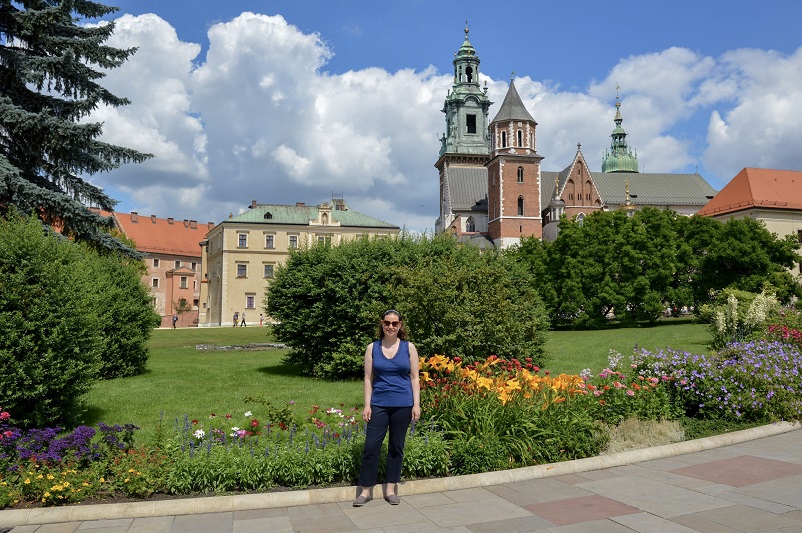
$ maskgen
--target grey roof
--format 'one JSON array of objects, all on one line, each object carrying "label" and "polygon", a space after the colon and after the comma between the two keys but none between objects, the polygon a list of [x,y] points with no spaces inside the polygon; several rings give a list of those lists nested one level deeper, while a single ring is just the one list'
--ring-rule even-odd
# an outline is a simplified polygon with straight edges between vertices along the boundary
[{"label": "grey roof", "polygon": [[486,167],[469,167],[449,166],[446,172],[446,176],[448,192],[450,199],[451,210],[456,211],[471,210],[476,203],[486,198],[488,190],[487,171]]},{"label": "grey roof", "polygon": [[[610,209],[615,209],[626,202],[626,180],[629,179],[630,201],[634,205],[669,206],[704,206],[716,192],[699,174],[643,173],[613,173],[591,172],[592,179],[605,205]],[[554,193],[554,180],[558,177],[560,189],[564,187],[573,163],[560,172],[550,171],[541,171],[541,209],[546,209]]]},{"label": "grey roof", "polygon": [[[306,206],[271,204],[259,204],[238,215],[228,219],[222,222],[241,222],[280,225],[309,225],[311,221],[318,218],[318,206]],[[342,227],[356,227],[397,229],[399,227],[349,209],[340,210],[335,207],[331,210],[332,221],[339,222]],[[266,218],[269,212],[270,217]]]},{"label": "grey roof", "polygon": [[514,82],[511,80],[509,88],[500,108],[495,117],[490,124],[500,121],[530,121],[537,124],[524,105],[515,87]]},{"label": "grey roof", "polygon": [[593,172],[592,177],[605,204],[612,209],[626,202],[626,180],[629,179],[629,188],[632,205],[643,205],[682,206],[705,205],[716,192],[699,174],[643,173],[609,173]]}]

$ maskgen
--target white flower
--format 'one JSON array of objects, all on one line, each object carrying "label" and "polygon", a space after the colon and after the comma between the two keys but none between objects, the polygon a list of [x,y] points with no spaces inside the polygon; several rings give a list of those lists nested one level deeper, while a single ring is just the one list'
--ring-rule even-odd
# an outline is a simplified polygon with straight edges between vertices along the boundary
[{"label": "white flower", "polygon": [[244,414],[245,417],[250,417],[252,416],[252,412],[250,411],[246,411]]},{"label": "white flower", "polygon": [[205,431],[202,429],[197,429],[193,434],[193,436],[197,439],[203,439],[205,435]]}]

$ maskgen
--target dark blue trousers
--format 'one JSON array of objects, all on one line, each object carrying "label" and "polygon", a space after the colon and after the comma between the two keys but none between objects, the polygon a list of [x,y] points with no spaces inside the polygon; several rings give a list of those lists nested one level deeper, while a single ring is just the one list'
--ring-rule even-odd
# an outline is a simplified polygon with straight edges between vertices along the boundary
[{"label": "dark blue trousers", "polygon": [[381,407],[371,405],[371,420],[367,423],[365,445],[362,457],[358,486],[365,487],[371,487],[378,483],[378,466],[381,446],[389,429],[388,455],[386,466],[386,483],[399,483],[401,476],[405,438],[407,430],[411,421],[411,407]]}]

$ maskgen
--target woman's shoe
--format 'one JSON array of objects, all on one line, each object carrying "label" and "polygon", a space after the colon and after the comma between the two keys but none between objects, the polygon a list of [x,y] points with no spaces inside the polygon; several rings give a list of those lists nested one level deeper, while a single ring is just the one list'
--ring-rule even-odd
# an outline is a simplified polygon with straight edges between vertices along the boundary
[{"label": "woman's shoe", "polygon": [[400,499],[398,495],[394,494],[390,494],[385,497],[386,501],[392,505],[396,505],[400,504]]},{"label": "woman's shoe", "polygon": [[371,496],[359,495],[353,502],[353,506],[356,507],[360,507],[371,501],[372,497]]}]

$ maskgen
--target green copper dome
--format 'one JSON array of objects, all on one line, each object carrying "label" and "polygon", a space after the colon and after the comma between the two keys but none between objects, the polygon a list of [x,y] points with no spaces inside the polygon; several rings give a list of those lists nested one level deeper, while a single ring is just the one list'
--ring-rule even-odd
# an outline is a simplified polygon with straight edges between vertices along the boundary
[{"label": "green copper dome", "polygon": [[617,94],[616,109],[616,114],[614,120],[616,125],[611,135],[612,139],[610,150],[605,152],[602,164],[602,172],[608,173],[621,172],[628,172],[635,173],[639,172],[637,153],[629,149],[626,140],[626,133],[621,124],[623,120],[620,110],[621,103]]}]

